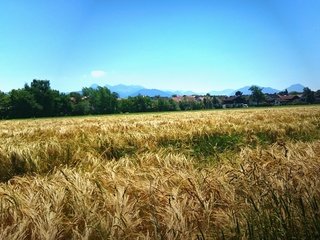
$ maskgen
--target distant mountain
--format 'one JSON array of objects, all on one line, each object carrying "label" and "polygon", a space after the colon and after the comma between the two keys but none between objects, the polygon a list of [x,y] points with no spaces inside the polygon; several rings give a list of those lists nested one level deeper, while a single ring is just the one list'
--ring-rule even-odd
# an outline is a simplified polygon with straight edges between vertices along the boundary
[{"label": "distant mountain", "polygon": [[[192,91],[174,91],[173,90],[172,95],[175,95],[173,94],[181,96],[186,95],[193,95],[198,94]],[[172,91],[168,91],[166,92],[170,92]]]},{"label": "distant mountain", "polygon": [[263,88],[262,92],[265,93],[272,94],[280,92],[278,91],[280,90],[276,89],[270,87],[267,87]]},{"label": "distant mountain", "polygon": [[[247,86],[243,87],[232,92],[231,95],[236,95],[234,94],[238,91],[240,91],[245,95],[250,95],[251,93],[252,92],[248,89],[252,86]],[[278,93],[280,90],[269,87],[260,87],[262,88],[262,92],[264,93],[271,94]]]},{"label": "distant mountain", "polygon": [[263,88],[262,92],[264,93],[271,94],[278,93],[279,91],[280,90],[276,89],[270,87],[267,87]]},{"label": "distant mountain", "polygon": [[173,94],[173,92],[168,91],[164,91],[156,89],[140,89],[140,90],[130,95],[131,96],[136,96],[140,95],[152,97],[156,96],[167,97],[171,97]]},{"label": "distant mountain", "polygon": [[121,98],[125,98],[129,96],[131,96],[137,92],[143,89],[144,89],[144,87],[137,85],[129,85],[119,84],[114,86],[108,85],[105,86],[110,89],[111,92],[115,92],[118,93]]},{"label": "distant mountain", "polygon": [[[121,98],[126,98],[130,96],[136,96],[140,95],[153,97],[156,96],[166,97],[170,97],[175,94],[178,95],[191,95],[196,94],[195,92],[191,91],[168,91],[156,89],[148,89],[138,85],[128,85],[120,84],[112,86],[113,85],[108,85],[108,84],[104,86],[111,90],[111,92],[115,92],[118,93]],[[96,89],[100,86],[97,84],[92,84],[90,87],[94,89]]]},{"label": "distant mountain", "polygon": [[300,84],[294,84],[287,88],[287,90],[289,93],[292,92],[303,92],[303,89],[306,87]]},{"label": "distant mountain", "polygon": [[235,90],[233,89],[223,89],[225,90],[217,91],[211,91],[210,94],[212,95],[219,96],[226,95],[228,96],[232,94]]},{"label": "distant mountain", "polygon": [[[180,96],[184,95],[207,94],[205,93],[198,93],[191,91],[184,91],[178,90],[174,91],[170,91],[155,89],[148,89],[138,85],[129,85],[119,84],[114,86],[110,85],[104,85],[111,90],[110,91],[118,93],[121,98],[126,98],[130,96],[136,96],[140,95],[154,97],[154,96],[169,97],[173,95],[180,95]],[[230,96],[235,95],[236,91],[241,91],[245,95],[251,95],[251,91],[248,89],[252,86],[246,86],[235,90],[233,89],[227,89],[219,91],[210,91],[209,93],[212,95],[225,95]],[[290,92],[303,92],[304,85],[299,84],[295,84],[285,88]],[[280,90],[274,88],[268,87],[261,87],[263,92],[263,93],[272,94],[280,92]],[[93,84],[89,87],[96,89],[100,86],[97,84]]]}]

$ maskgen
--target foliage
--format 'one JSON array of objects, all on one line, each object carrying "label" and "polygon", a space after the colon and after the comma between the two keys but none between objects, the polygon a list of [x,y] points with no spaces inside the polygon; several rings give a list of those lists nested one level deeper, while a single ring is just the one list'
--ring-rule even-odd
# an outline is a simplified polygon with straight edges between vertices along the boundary
[{"label": "foliage", "polygon": [[[78,92],[62,93],[51,88],[49,80],[40,80],[34,79],[30,85],[25,84],[24,88],[13,90],[8,93],[4,93],[0,91],[0,119],[19,118],[27,118],[65,116],[80,115],[92,115],[141,112],[184,111],[190,110],[213,109],[218,109],[223,107],[223,101],[225,101],[224,97],[211,96],[209,93],[203,96],[185,96],[181,97],[176,95],[173,96],[174,98],[156,96],[152,97],[139,95],[134,97],[129,97],[125,99],[120,99],[117,93],[111,92],[107,87],[85,88]],[[241,91],[237,91],[232,101],[234,106],[243,106],[243,102],[250,105],[266,106],[271,103],[265,102],[265,96],[262,92],[262,89],[253,85],[250,89],[252,92],[251,96],[244,96]],[[296,104],[309,103],[319,102],[319,92],[312,92],[309,88],[305,88],[302,100],[297,101]],[[287,94],[286,90],[278,94]]]},{"label": "foliage", "polygon": [[9,112],[10,104],[10,99],[8,95],[0,91],[0,119],[5,117],[8,116]]},{"label": "foliage", "polygon": [[10,107],[9,115],[10,117],[19,118],[36,117],[38,113],[42,111],[43,107],[38,103],[37,102],[33,94],[29,91],[25,89],[20,89],[16,90],[12,90],[9,94],[10,100],[11,109]]},{"label": "foliage", "polygon": [[235,94],[235,96],[242,96],[243,94],[244,93],[240,91],[236,91]]},{"label": "foliage", "polygon": [[309,103],[314,103],[315,101],[315,93],[309,88],[307,87],[303,89],[303,97],[304,97],[306,102]]},{"label": "foliage", "polygon": [[112,94],[108,88],[104,87],[98,87],[97,89],[89,88],[83,88],[82,93],[85,99],[87,99],[90,104],[90,113],[95,114],[105,114],[112,113],[116,112],[117,106],[117,100],[116,96]]},{"label": "foliage", "polygon": [[249,89],[252,93],[252,95],[251,96],[253,101],[256,102],[257,105],[262,102],[265,98],[265,96],[262,91],[262,88],[261,88],[257,86],[254,85],[249,88]]},{"label": "foliage", "polygon": [[207,93],[203,100],[203,107],[206,109],[212,109],[217,108],[217,107],[219,104],[219,102],[217,98],[215,97],[217,96],[211,96],[208,92],[208,95]]},{"label": "foliage", "polygon": [[281,91],[277,94],[285,96],[289,94],[287,89],[283,90],[285,91]]}]

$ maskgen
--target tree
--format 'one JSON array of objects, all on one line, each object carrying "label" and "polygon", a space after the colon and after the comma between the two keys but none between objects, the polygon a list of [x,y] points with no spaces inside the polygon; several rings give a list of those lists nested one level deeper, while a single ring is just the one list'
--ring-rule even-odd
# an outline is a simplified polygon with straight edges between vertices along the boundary
[{"label": "tree", "polygon": [[20,89],[16,90],[12,90],[9,94],[11,107],[9,115],[12,118],[24,118],[35,117],[37,113],[41,111],[42,110],[42,106],[38,104],[34,97],[30,92],[25,89]]},{"label": "tree", "polygon": [[118,105],[119,111],[123,113],[133,112],[133,102],[131,97],[127,98],[129,99],[123,99],[119,100]]},{"label": "tree", "polygon": [[169,103],[169,109],[167,110],[171,111],[174,111],[179,110],[179,106],[178,105],[173,99],[169,99],[168,101]]},{"label": "tree", "polygon": [[315,94],[310,88],[306,87],[303,90],[303,97],[304,97],[306,102],[311,104],[312,103],[316,102],[315,101]]},{"label": "tree", "polygon": [[134,110],[136,112],[147,112],[151,110],[152,108],[152,102],[150,97],[146,96],[139,95],[133,98],[132,97]]},{"label": "tree", "polygon": [[207,93],[203,99],[203,104],[205,109],[212,109],[213,107],[213,103],[212,101],[213,97],[209,94],[211,93]]},{"label": "tree", "polygon": [[284,95],[288,95],[289,94],[287,89],[283,90],[285,91],[281,91],[277,94],[284,96]]},{"label": "tree", "polygon": [[251,96],[252,100],[256,102],[257,106],[258,105],[265,99],[265,96],[262,91],[262,88],[261,88],[257,86],[254,85],[249,88],[249,89],[252,93]]},{"label": "tree", "polygon": [[82,93],[83,91],[83,97],[89,100],[91,112],[94,114],[101,114],[112,113],[116,112],[117,106],[117,99],[118,95],[115,93],[111,93],[111,91],[106,87],[98,87],[97,89],[89,88],[83,88]]},{"label": "tree", "polygon": [[242,96],[243,94],[244,93],[240,91],[236,91],[235,94],[235,96]]},{"label": "tree", "polygon": [[90,104],[88,100],[83,100],[78,103],[74,105],[73,104],[73,108],[72,110],[74,115],[85,115],[90,114]]},{"label": "tree", "polygon": [[30,87],[26,84],[24,89],[30,92],[33,96],[35,100],[35,101],[42,107],[37,110],[40,110],[34,114],[37,116],[44,117],[53,116],[55,112],[56,105],[56,101],[58,101],[59,93],[59,92],[55,90],[51,90],[50,83],[48,80],[40,80],[34,79],[31,83]]},{"label": "tree", "polygon": [[72,103],[70,99],[70,94],[60,93],[58,98],[56,100],[55,111],[55,115],[58,116],[64,116],[71,115],[72,111]]},{"label": "tree", "polygon": [[169,102],[166,100],[162,98],[159,98],[155,100],[156,102],[156,109],[154,110],[159,111],[168,111],[169,107]]},{"label": "tree", "polygon": [[9,113],[10,105],[10,99],[8,95],[9,94],[6,94],[0,91],[0,118],[7,118]]}]

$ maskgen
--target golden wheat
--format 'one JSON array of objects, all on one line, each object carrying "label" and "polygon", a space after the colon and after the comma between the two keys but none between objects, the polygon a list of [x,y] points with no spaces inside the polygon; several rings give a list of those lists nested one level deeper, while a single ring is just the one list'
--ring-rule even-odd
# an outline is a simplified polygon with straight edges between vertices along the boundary
[{"label": "golden wheat", "polygon": [[320,171],[320,107],[299,107],[298,108],[252,109],[229,111],[207,111],[175,113],[128,115],[93,117],[7,121],[0,122],[0,172],[2,182],[0,186],[0,239],[224,239],[290,238],[299,237],[313,239],[319,237]]}]

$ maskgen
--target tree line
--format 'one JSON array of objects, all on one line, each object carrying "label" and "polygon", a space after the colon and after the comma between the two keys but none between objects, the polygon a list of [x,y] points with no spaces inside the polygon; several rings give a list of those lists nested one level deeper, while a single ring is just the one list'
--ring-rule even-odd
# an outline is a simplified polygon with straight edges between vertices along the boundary
[{"label": "tree line", "polygon": [[29,86],[29,84],[25,84],[23,88],[11,90],[8,94],[0,91],[0,118],[4,119],[21,118],[46,117],[83,115],[94,114],[109,114],[125,112],[141,112],[164,111],[174,111],[180,109],[178,104],[171,99],[145,97],[143,96],[130,97],[126,99],[120,99],[117,93],[111,91],[106,87],[99,87],[95,89],[91,88],[84,88],[79,92],[63,93],[53,89],[50,86],[50,82],[46,80],[38,80],[34,79]]},{"label": "tree line", "polygon": [[[30,85],[26,83],[22,89],[13,89],[8,93],[0,92],[0,119],[24,118],[43,117],[70,116],[95,114],[93,115],[104,114],[143,112],[174,111],[183,110],[193,110],[221,108],[222,106],[217,97],[207,94],[200,99],[184,97],[175,102],[173,98],[151,97],[143,96],[129,97],[125,99],[120,99],[117,93],[110,91],[107,87],[89,88],[84,88],[79,92],[63,93],[51,88],[49,80],[40,80],[34,79]],[[263,103],[265,95],[262,93],[262,89],[253,85],[250,89],[252,93],[250,97],[258,104]],[[305,87],[304,94],[307,103],[313,103],[315,98],[316,93]],[[241,97],[242,93],[238,91],[235,95]]]}]

